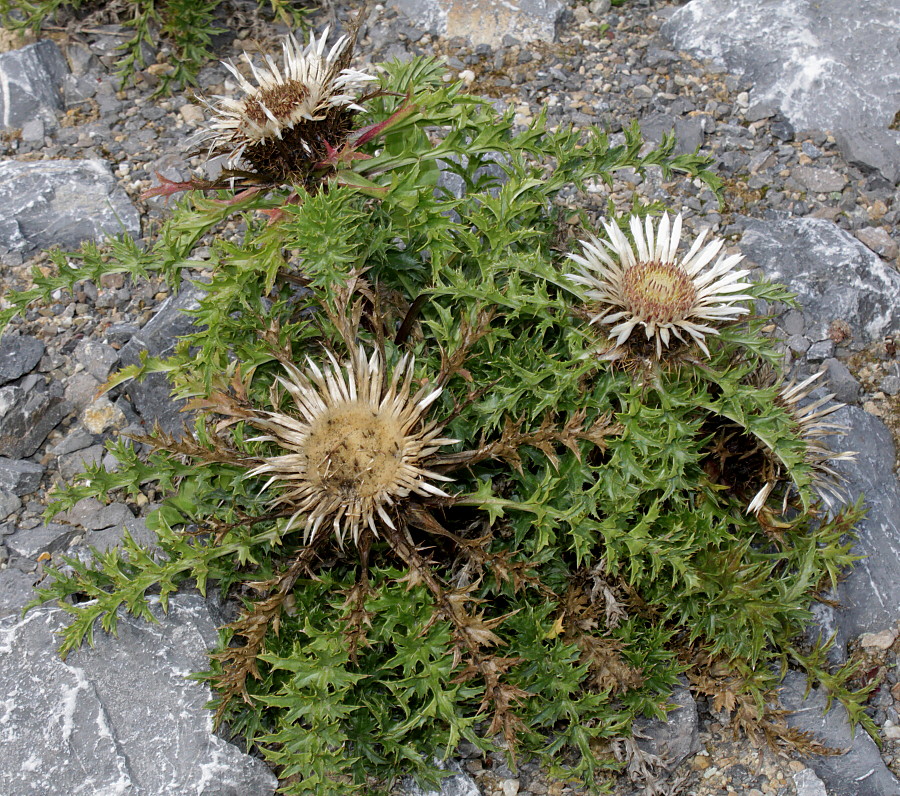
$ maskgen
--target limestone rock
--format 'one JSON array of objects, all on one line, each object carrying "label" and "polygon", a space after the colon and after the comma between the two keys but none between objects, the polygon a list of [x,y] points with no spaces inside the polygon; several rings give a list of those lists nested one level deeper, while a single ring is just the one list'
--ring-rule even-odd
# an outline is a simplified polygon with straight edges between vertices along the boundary
[{"label": "limestone rock", "polygon": [[836,142],[849,163],[858,167],[867,172],[878,172],[892,183],[897,184],[900,180],[900,133],[894,130],[855,128],[835,130]]},{"label": "limestone rock", "polygon": [[686,758],[697,753],[700,749],[699,728],[699,721],[696,704],[688,688],[684,685],[675,689],[669,701],[675,707],[667,713],[665,721],[637,718],[634,723],[634,730],[638,745],[643,751],[661,758],[669,769],[673,769]]},{"label": "limestone rock", "polygon": [[75,529],[69,526],[56,523],[49,523],[29,529],[21,528],[5,539],[5,543],[8,548],[24,558],[35,559],[43,553],[52,553],[64,550],[76,533]]},{"label": "limestone rock", "polygon": [[454,773],[442,780],[440,790],[423,790],[410,779],[405,780],[400,786],[400,796],[482,796],[481,791],[469,775],[463,771],[460,765],[453,760],[446,763],[438,763],[438,766]]},{"label": "limestone rock", "polygon": [[23,620],[13,616],[0,621],[0,690],[4,695],[4,714],[0,738],[0,793],[39,793],[43,796],[84,796],[119,793],[146,796],[166,794],[195,794],[199,796],[271,796],[278,783],[264,764],[211,733],[211,715],[204,705],[211,697],[209,688],[184,677],[209,666],[204,650],[216,643],[215,623],[204,600],[197,596],[180,594],[172,598],[168,615],[156,609],[159,625],[121,615],[116,639],[96,630],[96,648],[81,648],[62,661],[56,651],[60,639],[55,634],[67,620],[61,609],[45,607],[31,611]]},{"label": "limestone rock", "polygon": [[31,494],[38,489],[44,470],[43,466],[32,461],[12,459],[0,457],[0,488],[8,490],[14,494],[20,496]]},{"label": "limestone rock", "polygon": [[855,529],[859,539],[852,552],[867,556],[856,563],[839,584],[836,595],[840,604],[834,618],[839,631],[838,644],[863,633],[878,633],[896,621],[900,604],[900,484],[893,472],[895,457],[893,441],[887,427],[877,418],[856,407],[846,407],[833,414],[834,422],[850,427],[848,433],[833,444],[843,450],[855,450],[860,452],[854,461],[835,462],[835,467],[847,478],[846,490],[851,500],[862,494],[866,497],[867,513]]},{"label": "limestone rock", "polygon": [[68,404],[63,400],[60,387],[56,382],[49,387],[38,376],[28,376],[19,384],[0,388],[0,455],[13,459],[19,459],[32,455],[44,441],[49,433],[68,413]]},{"label": "limestone rock", "polygon": [[43,40],[19,49],[0,54],[0,83],[4,87],[0,94],[0,125],[5,128],[21,127],[38,116],[54,120],[56,113],[64,108],[60,88],[68,70],[64,57],[55,43],[49,40]]},{"label": "limestone rock", "polygon": [[767,279],[782,283],[796,294],[807,321],[804,336],[813,342],[828,339],[832,322],[847,322],[852,334],[852,345],[858,348],[883,339],[885,335],[900,331],[900,274],[848,233],[827,220],[808,218],[786,218],[782,220],[745,220],[745,231],[740,247],[748,262],[758,265]]},{"label": "limestone rock", "polygon": [[[34,597],[34,585],[36,576],[12,567],[0,571],[0,618],[9,616],[18,618],[24,605]],[[0,762],[3,758],[2,743],[4,736],[0,731]]]},{"label": "limestone rock", "polygon": [[[178,294],[167,299],[161,304],[154,316],[119,352],[122,365],[137,364],[140,360],[140,351],[146,351],[152,356],[165,356],[172,353],[178,338],[195,330],[191,316],[185,313],[198,307],[199,300],[205,293],[196,286],[185,283]],[[149,374],[144,380],[129,382],[125,389],[136,411],[147,424],[158,423],[166,433],[180,435],[189,417],[180,411],[185,402],[171,399],[171,385],[163,373]]]},{"label": "limestone rock", "polygon": [[828,746],[848,750],[845,754],[834,756],[813,756],[805,761],[824,782],[829,796],[896,796],[900,791],[900,783],[886,767],[876,745],[866,732],[858,727],[852,739],[845,709],[835,700],[829,713],[824,713],[828,696],[819,688],[813,689],[805,699],[806,679],[801,673],[790,672],[780,688],[780,695],[783,705],[794,712],[787,717],[788,725],[809,732]]},{"label": "limestone rock", "polygon": [[17,336],[6,334],[0,340],[0,385],[6,384],[30,372],[38,363],[43,355],[45,348],[44,344],[36,338],[25,335]]},{"label": "limestone rock", "polygon": [[107,163],[101,160],[68,160],[63,159],[28,162],[0,160],[0,243],[8,249],[26,253],[56,245],[66,248],[76,248],[83,240],[100,240],[104,236],[126,232],[136,236],[140,235],[140,221],[138,212],[122,189],[118,187]]},{"label": "limestone rock", "polygon": [[757,106],[780,109],[795,129],[833,130],[842,144],[857,140],[849,156],[879,170],[894,183],[900,178],[900,133],[888,129],[900,104],[900,47],[900,21],[895,0],[860,0],[851,4],[841,0],[796,0],[792,2],[760,2],[756,0],[693,0],[673,14],[661,31],[677,47],[698,57],[711,59],[753,82],[749,112]]}]

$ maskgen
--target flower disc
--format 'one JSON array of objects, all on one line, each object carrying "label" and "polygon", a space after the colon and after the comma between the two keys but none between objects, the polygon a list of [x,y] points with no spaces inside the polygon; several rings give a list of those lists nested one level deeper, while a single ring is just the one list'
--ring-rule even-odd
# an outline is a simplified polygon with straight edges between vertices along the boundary
[{"label": "flower disc", "polygon": [[305,374],[293,365],[286,365],[288,379],[278,379],[293,399],[297,413],[259,412],[249,422],[267,433],[256,441],[272,441],[287,452],[264,458],[247,475],[270,474],[266,487],[278,483],[284,488],[274,503],[288,507],[292,512],[291,524],[305,514],[307,540],[311,540],[325,521],[330,522],[340,545],[348,533],[357,544],[362,529],[367,526],[377,535],[377,521],[395,528],[390,509],[411,494],[449,497],[428,480],[452,480],[424,468],[440,447],[458,441],[441,437],[442,429],[424,417],[442,390],[423,387],[411,395],[414,361],[405,356],[388,376],[376,351],[367,359],[361,347],[343,367],[333,358],[322,369],[310,360]]},{"label": "flower disc", "polygon": [[685,342],[684,332],[709,356],[704,335],[718,333],[711,323],[733,320],[750,311],[737,303],[754,298],[740,292],[751,286],[741,280],[749,270],[734,270],[742,255],[722,256],[712,266],[707,267],[723,246],[723,240],[712,240],[704,246],[706,231],[696,240],[683,258],[676,259],[682,228],[682,218],[679,214],[673,222],[664,214],[657,231],[648,217],[643,227],[639,217],[633,216],[629,221],[634,244],[627,240],[616,222],[603,224],[610,239],[582,241],[584,255],[568,255],[582,267],[579,273],[567,275],[573,280],[588,287],[586,294],[596,305],[599,311],[591,320],[612,325],[608,333],[617,346],[623,346],[637,326],[643,327],[647,340],[655,339],[657,356],[661,356],[663,346],[668,347],[672,335]]}]

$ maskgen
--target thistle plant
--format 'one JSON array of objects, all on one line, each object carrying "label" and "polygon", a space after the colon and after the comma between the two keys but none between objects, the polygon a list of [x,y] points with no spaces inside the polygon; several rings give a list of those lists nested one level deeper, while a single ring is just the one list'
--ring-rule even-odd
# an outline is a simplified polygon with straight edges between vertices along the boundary
[{"label": "thistle plant", "polygon": [[225,153],[227,167],[233,168],[243,161],[247,162],[252,171],[275,180],[303,177],[310,168],[326,157],[333,144],[346,136],[352,126],[353,113],[362,109],[356,101],[374,77],[349,68],[352,51],[352,38],[341,36],[326,53],[327,29],[317,41],[314,34],[305,48],[291,35],[283,43],[283,62],[281,69],[270,56],[265,67],[257,69],[251,57],[244,52],[244,58],[259,86],[252,85],[233,64],[225,63],[245,94],[244,98],[219,97],[217,104],[205,101],[213,116],[211,123],[196,137],[198,142],[209,141],[209,155]]},{"label": "thistle plant", "polygon": [[[852,669],[828,670],[823,648],[802,641],[810,604],[854,560],[849,548],[859,506],[823,513],[815,493],[819,451],[804,432],[828,409],[802,409],[803,387],[786,395],[764,377],[782,362],[755,304],[791,301],[783,289],[735,269],[739,258],[701,236],[679,259],[682,219],[636,203],[632,218],[609,209],[601,242],[590,227],[568,234],[559,190],[598,178],[610,184],[617,168],[657,168],[718,184],[702,155],[674,155],[672,138],[647,151],[635,126],[615,146],[601,130],[547,129],[543,117],[517,132],[511,118],[445,80],[439,62],[392,63],[351,102],[319,102],[310,115],[351,112],[347,128],[331,129],[308,170],[271,152],[269,182],[210,185],[199,180],[169,188],[184,193],[153,244],[144,251],[128,238],[55,256],[59,274],[34,273],[35,288],[10,298],[4,323],[58,289],[111,272],[163,277],[175,290],[186,276],[204,290],[191,332],[168,360],[149,358],[112,376],[109,386],[164,371],[193,413],[180,437],[156,431],[141,439],[149,455],[121,440],[110,445],[119,469],[93,468],[57,493],[51,515],[85,497],[128,498],[151,486],[166,497],[146,521],[159,537],[157,550],[143,550],[127,535],[123,546],[51,568],[35,602],[56,601],[73,617],[61,643],[63,654],[92,638],[96,625],[114,632],[119,610],[150,617],[147,594],[214,587],[237,608],[203,677],[216,688],[215,715],[267,756],[288,794],[384,792],[404,773],[432,787],[440,776],[433,760],[451,755],[463,738],[484,751],[504,749],[512,762],[536,756],[556,774],[600,788],[632,743],[631,722],[638,715],[664,717],[670,690],[684,675],[750,734],[812,750],[814,741],[789,729],[774,706],[779,672],[798,666],[864,720],[858,695],[846,687]],[[278,118],[315,122],[289,108],[276,114],[264,93],[287,72],[272,63],[243,99],[213,107],[213,127],[223,147],[244,146],[265,124],[248,110],[260,101]],[[769,483],[773,459],[778,459],[776,483],[748,510],[747,484]],[[218,231],[231,218],[245,222],[242,241],[226,240]],[[337,98],[338,65],[318,41],[312,49],[325,59]],[[462,196],[442,188],[441,170],[462,178]],[[191,257],[201,243],[213,252],[206,262]],[[500,165],[503,179],[484,176],[487,163]]]}]

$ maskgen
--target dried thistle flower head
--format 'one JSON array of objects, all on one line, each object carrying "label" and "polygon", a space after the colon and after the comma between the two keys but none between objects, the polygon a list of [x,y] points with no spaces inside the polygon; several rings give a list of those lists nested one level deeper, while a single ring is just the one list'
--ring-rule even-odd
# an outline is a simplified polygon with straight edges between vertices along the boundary
[{"label": "dried thistle flower head", "polygon": [[233,169],[243,160],[259,173],[281,179],[304,171],[309,164],[325,156],[328,144],[336,149],[349,132],[353,112],[363,110],[357,102],[366,85],[377,78],[347,67],[351,55],[350,38],[342,35],[326,53],[327,28],[318,39],[313,34],[305,48],[290,34],[283,42],[283,63],[280,68],[271,56],[265,56],[265,66],[258,68],[247,53],[242,53],[258,85],[254,86],[229,62],[222,63],[232,74],[245,95],[241,100],[218,95],[215,103],[205,101],[212,114],[212,121],[194,139],[196,143],[209,142],[209,155],[227,154],[227,166]]},{"label": "dried thistle flower head", "polygon": [[[797,434],[806,442],[805,462],[813,472],[813,486],[829,508],[844,499],[840,486],[843,477],[831,467],[834,461],[855,459],[855,451],[834,452],[825,443],[825,437],[846,432],[846,426],[830,422],[826,418],[846,405],[838,402],[822,408],[835,398],[833,393],[801,406],[800,402],[808,398],[825,372],[820,371],[799,383],[793,380],[780,388],[776,402],[789,413],[795,421]],[[770,479],[759,490],[747,507],[747,512],[758,514],[777,484],[778,479]],[[775,472],[781,472],[780,464],[775,461]],[[786,510],[787,494],[782,511]]]},{"label": "dried thistle flower head", "polygon": [[703,232],[681,259],[676,257],[682,230],[682,215],[675,216],[674,224],[665,213],[656,232],[649,217],[643,226],[638,216],[631,216],[630,227],[634,243],[629,242],[616,223],[604,223],[608,241],[591,236],[591,241],[581,241],[584,255],[567,255],[582,267],[578,273],[567,275],[574,281],[588,287],[586,294],[600,310],[590,321],[613,325],[608,334],[620,347],[638,326],[642,326],[648,341],[655,338],[657,356],[661,356],[663,346],[668,347],[672,335],[684,342],[686,332],[709,357],[704,335],[719,333],[709,323],[734,320],[750,311],[737,303],[752,300],[752,296],[740,293],[751,286],[741,280],[749,270],[733,270],[743,255],[721,256],[711,267],[707,267],[724,245],[720,238],[703,245],[708,231]]},{"label": "dried thistle flower head", "polygon": [[275,502],[294,511],[289,526],[306,514],[305,537],[308,543],[325,523],[329,521],[341,547],[348,533],[356,545],[365,526],[377,535],[377,518],[390,528],[396,528],[389,509],[398,501],[412,494],[449,497],[427,479],[446,481],[453,480],[425,469],[428,458],[442,446],[458,442],[441,436],[442,428],[425,419],[429,407],[440,396],[441,388],[424,387],[410,395],[415,360],[405,355],[388,375],[376,351],[367,359],[361,346],[342,367],[332,356],[322,369],[309,359],[306,373],[291,365],[286,365],[287,377],[277,379],[293,398],[297,415],[264,412],[250,422],[267,433],[255,439],[274,442],[288,452],[266,458],[247,475],[270,474],[266,487],[276,482],[285,489]]}]

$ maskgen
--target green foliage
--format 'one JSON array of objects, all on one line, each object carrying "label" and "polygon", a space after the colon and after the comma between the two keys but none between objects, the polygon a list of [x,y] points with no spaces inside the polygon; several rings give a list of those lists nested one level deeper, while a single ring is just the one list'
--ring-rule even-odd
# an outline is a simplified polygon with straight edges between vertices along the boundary
[{"label": "green foliage", "polygon": [[[151,619],[146,595],[212,584],[243,603],[243,614],[223,632],[206,678],[219,689],[216,711],[278,766],[285,794],[373,793],[371,776],[387,784],[405,772],[434,787],[434,758],[449,755],[460,741],[544,760],[556,773],[600,787],[636,715],[663,716],[669,691],[683,673],[733,712],[742,727],[804,744],[768,715],[778,670],[800,665],[862,717],[846,671],[828,673],[821,650],[798,645],[813,599],[851,563],[850,541],[859,506],[827,518],[817,508],[812,467],[796,422],[761,376],[780,362],[761,317],[725,325],[707,339],[711,355],[677,343],[659,359],[635,346],[619,363],[600,359],[603,333],[587,321],[582,290],[566,278],[568,241],[555,200],[561,188],[593,178],[610,183],[616,169],[658,167],[719,184],[702,156],[674,154],[671,138],[647,152],[636,126],[615,147],[600,130],[547,129],[543,117],[519,133],[487,104],[444,82],[435,61],[388,64],[380,95],[370,101],[360,127],[395,120],[316,190],[286,186],[240,194],[187,195],[146,252],[128,238],[56,257],[58,275],[35,274],[35,289],[11,298],[4,324],[55,290],[108,273],[163,277],[174,289],[192,269],[205,269],[196,328],[166,361],[148,359],[114,381],[163,370],[200,413],[192,433],[176,440],[157,432],[149,458],[117,444],[118,472],[94,468],[58,493],[54,512],[86,496],[135,495],[149,482],[168,497],[149,520],[159,539],[155,554],[133,543],[54,571],[36,601],[58,600],[72,616],[62,652],[91,640],[96,624],[113,631],[120,609]],[[437,456],[438,468],[452,476],[449,499],[407,496],[392,509],[399,531],[383,525],[358,548],[338,546],[325,530],[310,543],[271,503],[279,488],[247,474],[249,464],[279,450],[253,430],[253,411],[293,411],[275,380],[285,362],[323,361],[323,347],[343,359],[356,344],[382,351],[389,368],[412,353],[418,380],[444,387],[429,413],[457,443]],[[767,505],[757,518],[745,510],[769,465],[785,476],[770,504],[789,498],[787,514]],[[218,226],[232,218],[246,229],[239,243],[216,238]],[[790,299],[777,285],[752,285],[752,296],[771,302]],[[453,195],[439,178],[440,169],[460,177],[464,191]],[[191,259],[202,237],[212,241],[209,262]]]},{"label": "green foliage", "polygon": [[[143,52],[145,46],[154,51],[160,38],[172,46],[172,71],[163,75],[157,93],[166,93],[172,88],[195,83],[198,72],[214,55],[210,48],[211,37],[226,31],[215,15],[221,0],[128,0],[117,7],[122,24],[131,29],[131,37],[119,47],[121,54],[117,62],[116,74],[124,85],[139,71],[147,66]],[[0,0],[0,20],[6,29],[17,30],[30,29],[37,32],[45,22],[55,23],[97,10],[97,3],[82,0]],[[301,26],[304,20],[303,10],[294,8],[289,0],[260,0],[260,6],[269,6],[276,17],[292,27]]]}]

